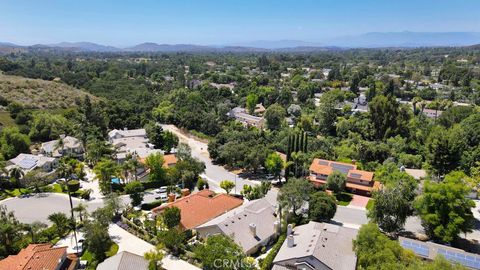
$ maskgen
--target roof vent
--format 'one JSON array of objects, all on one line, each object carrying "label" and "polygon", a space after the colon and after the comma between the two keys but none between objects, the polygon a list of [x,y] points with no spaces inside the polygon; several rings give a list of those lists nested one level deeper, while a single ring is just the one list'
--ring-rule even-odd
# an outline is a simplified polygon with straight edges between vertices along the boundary
[{"label": "roof vent", "polygon": [[290,248],[294,247],[295,243],[294,245],[294,236],[292,235],[288,235],[287,238],[287,246]]},{"label": "roof vent", "polygon": [[256,231],[256,224],[254,223],[250,223],[249,226],[250,231],[253,236],[255,237],[257,236]]},{"label": "roof vent", "polygon": [[293,231],[293,225],[292,224],[288,224],[287,229],[287,236],[288,236],[292,235]]}]

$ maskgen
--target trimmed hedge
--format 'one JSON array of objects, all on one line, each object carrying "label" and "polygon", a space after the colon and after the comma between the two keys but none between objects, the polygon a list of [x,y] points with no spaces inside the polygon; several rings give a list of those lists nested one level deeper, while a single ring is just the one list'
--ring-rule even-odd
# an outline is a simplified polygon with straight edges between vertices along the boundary
[{"label": "trimmed hedge", "polygon": [[79,190],[80,186],[80,184],[78,180],[71,180],[67,182],[67,187],[69,191],[74,193],[75,192]]},{"label": "trimmed hedge", "polygon": [[163,203],[161,200],[157,200],[149,203],[144,203],[141,205],[141,209],[147,211],[159,206]]},{"label": "trimmed hedge", "polygon": [[284,233],[282,233],[282,234],[278,239],[274,246],[272,248],[268,255],[267,255],[263,261],[261,266],[261,270],[267,270],[271,269],[273,265],[273,261],[280,249],[282,245],[286,238],[286,234]]},{"label": "trimmed hedge", "polygon": [[146,182],[142,182],[142,183],[144,187],[144,189],[147,189],[158,188],[162,186],[162,183],[157,181],[150,181]]}]

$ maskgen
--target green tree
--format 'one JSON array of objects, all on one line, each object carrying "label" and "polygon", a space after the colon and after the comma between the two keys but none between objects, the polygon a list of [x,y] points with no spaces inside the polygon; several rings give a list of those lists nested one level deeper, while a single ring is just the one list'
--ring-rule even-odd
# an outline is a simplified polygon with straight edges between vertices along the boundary
[{"label": "green tree", "polygon": [[33,118],[30,124],[31,126],[30,130],[29,135],[32,140],[38,140],[42,141],[51,140],[58,138],[62,134],[68,134],[72,129],[72,124],[66,118],[61,115],[57,115],[48,113],[37,113],[33,115]]},{"label": "green tree", "polygon": [[424,185],[423,192],[415,201],[414,206],[422,220],[422,224],[427,235],[433,238],[446,242],[451,242],[458,236],[460,232],[466,233],[472,230],[474,225],[474,218],[471,210],[476,204],[466,196],[470,193],[470,189],[465,185],[461,174],[451,173],[445,177],[444,181],[438,183],[426,181]]},{"label": "green tree", "polygon": [[253,114],[256,106],[257,103],[258,105],[258,96],[254,93],[250,93],[246,98],[246,107],[249,113],[249,114]]},{"label": "green tree", "polygon": [[58,213],[54,213],[49,215],[48,218],[48,220],[52,222],[55,226],[57,234],[57,236],[61,237],[65,236],[64,235],[67,231],[69,228],[70,222],[69,218],[63,213],[59,212]]},{"label": "green tree", "polygon": [[235,183],[231,181],[227,180],[224,180],[220,182],[220,187],[225,190],[228,195],[235,186]]},{"label": "green tree", "polygon": [[127,194],[129,194],[131,200],[132,206],[137,206],[141,204],[143,200],[144,194],[143,195],[144,188],[142,183],[137,181],[133,181],[126,184],[124,190]]},{"label": "green tree", "polygon": [[405,181],[400,181],[385,187],[374,193],[373,198],[375,201],[373,208],[368,213],[368,217],[377,224],[384,232],[391,233],[396,233],[402,230],[408,216],[412,214],[412,203],[414,191],[411,186]]},{"label": "green tree", "polygon": [[335,193],[339,193],[344,191],[345,189],[347,179],[346,175],[342,173],[339,171],[333,171],[327,178],[326,187]]},{"label": "green tree", "polygon": [[161,217],[163,224],[169,229],[176,227],[180,224],[181,216],[181,212],[179,208],[175,207],[168,207],[162,212]]},{"label": "green tree", "polygon": [[273,104],[268,107],[265,113],[266,124],[269,129],[272,130],[278,130],[280,129],[285,118],[285,110],[281,105],[277,104]]},{"label": "green tree", "polygon": [[[391,240],[386,236],[381,233],[376,224],[372,223],[368,223],[361,227],[354,242],[354,250],[356,254],[358,267],[361,269],[378,269],[382,270],[397,269],[407,269],[407,265],[415,264],[417,259],[411,251],[404,250],[397,241]],[[410,268],[414,270],[419,268]]]},{"label": "green tree", "polygon": [[333,218],[336,212],[337,207],[335,198],[325,192],[316,192],[311,195],[309,203],[309,209],[308,214],[310,219],[318,222],[327,221]]},{"label": "green tree", "polygon": [[111,187],[111,181],[112,177],[114,177],[118,176],[119,172],[119,168],[117,162],[116,164],[113,160],[107,159],[102,159],[97,163],[93,169],[94,174],[95,172],[96,178],[99,182],[100,189],[103,194],[107,194],[111,192],[112,192]]},{"label": "green tree", "polygon": [[[205,244],[197,246],[194,250],[194,257],[201,261],[202,265],[202,269],[210,270],[217,269],[226,270],[241,269],[245,269],[245,265],[241,263],[246,257],[242,250],[230,237],[219,234],[208,237]],[[222,262],[226,262],[225,264]]]},{"label": "green tree", "polygon": [[145,253],[144,258],[149,261],[149,263],[148,270],[158,270],[162,269],[162,261],[164,257],[164,254],[163,250],[164,246],[160,244],[156,246],[155,245],[155,249]]},{"label": "green tree", "polygon": [[87,213],[87,206],[83,203],[79,203],[78,205],[73,208],[73,211],[78,213],[78,216],[80,220],[82,223],[85,216]]},{"label": "green tree", "polygon": [[179,138],[172,132],[168,131],[164,131],[162,135],[163,145],[162,150],[163,150],[168,153],[170,153],[172,149],[173,148],[177,146],[179,142]]},{"label": "green tree", "polygon": [[22,246],[22,240],[24,236],[22,229],[22,225],[16,218],[13,212],[9,212],[6,207],[2,205],[0,208],[0,258],[4,258],[10,255],[18,253]]},{"label": "green tree", "polygon": [[287,211],[291,210],[295,216],[297,215],[297,211],[303,206],[305,202],[309,201],[310,196],[313,192],[313,186],[310,181],[305,179],[299,178],[291,178],[281,189],[278,198],[279,203],[282,208],[287,210]]},{"label": "green tree", "polygon": [[21,186],[21,182],[20,180],[24,177],[24,173],[22,169],[18,167],[14,166],[16,167],[12,167],[8,172],[8,174],[10,178],[14,179],[15,183],[16,186],[19,187]]},{"label": "green tree", "polygon": [[170,250],[173,255],[177,255],[181,252],[180,251],[184,246],[184,242],[186,238],[185,234],[178,228],[171,228],[173,229],[160,231],[158,234],[158,238],[160,242],[164,244],[166,248]]},{"label": "green tree", "polygon": [[406,108],[401,106],[395,99],[394,96],[390,95],[388,97],[380,95],[373,98],[373,99],[369,104],[369,117],[373,127],[375,138],[380,140],[397,135],[404,135],[408,129],[406,126],[410,118],[410,114]]},{"label": "green tree", "polygon": [[28,136],[21,133],[18,128],[14,127],[7,127],[2,129],[1,133],[0,142],[0,150],[5,159],[10,159],[15,157],[21,153],[25,153],[29,152],[30,140]]},{"label": "green tree", "polygon": [[150,169],[149,180],[149,181],[153,181],[160,182],[162,186],[163,185],[166,184],[167,177],[166,176],[166,171],[164,167],[163,168],[164,159],[162,154],[160,153],[156,153],[149,155],[146,159],[146,166]]},{"label": "green tree", "polygon": [[444,128],[437,126],[430,133],[426,141],[427,155],[427,162],[432,166],[432,170],[438,175],[443,175],[458,167],[460,162],[462,150],[464,149],[465,143],[464,136],[462,135],[463,131],[459,127],[455,127],[452,129],[447,130]]},{"label": "green tree", "polygon": [[271,183],[269,182],[261,182],[261,184],[259,185],[252,186],[248,185],[244,185],[242,190],[241,193],[243,196],[249,200],[254,200],[262,198],[266,195],[271,188]]},{"label": "green tree", "polygon": [[317,109],[316,116],[318,121],[320,132],[325,135],[333,135],[335,131],[335,124],[337,117],[336,106],[338,101],[336,96],[332,93],[328,92],[321,97],[319,106]]},{"label": "green tree", "polygon": [[102,262],[106,257],[106,253],[110,248],[112,244],[112,241],[108,232],[108,225],[103,224],[97,221],[87,222],[85,225],[85,243],[88,251],[93,254],[94,260],[98,262]]}]

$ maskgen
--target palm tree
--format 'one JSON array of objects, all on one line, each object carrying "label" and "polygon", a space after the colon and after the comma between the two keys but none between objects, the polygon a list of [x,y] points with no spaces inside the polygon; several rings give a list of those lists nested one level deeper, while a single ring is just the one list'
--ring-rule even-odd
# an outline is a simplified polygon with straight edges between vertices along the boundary
[{"label": "palm tree", "polygon": [[68,218],[64,213],[58,212],[56,213],[51,214],[48,216],[48,220],[52,222],[56,227],[58,236],[63,236],[64,233],[68,227],[69,223],[69,219]]},{"label": "palm tree", "polygon": [[295,167],[295,171],[294,172],[296,178],[298,175],[298,163],[300,162],[301,156],[301,152],[295,152],[291,153],[291,158],[293,162]]},{"label": "palm tree", "polygon": [[38,233],[42,230],[48,227],[47,224],[40,222],[37,221],[32,223],[29,225],[25,225],[27,226],[26,229],[30,232],[32,241],[34,243],[36,243],[36,239],[35,238]]},{"label": "palm tree", "polygon": [[19,187],[21,186],[20,179],[22,179],[24,176],[24,172],[19,167],[15,166],[9,170],[9,176],[15,180],[17,187]]},{"label": "palm tree", "polygon": [[162,261],[164,257],[164,255],[163,251],[164,245],[162,244],[160,244],[156,246],[155,249],[148,252],[144,254],[144,258],[149,261],[149,265],[148,269],[154,269],[152,270],[162,269],[161,266]]},{"label": "palm tree", "polygon": [[74,212],[78,212],[79,218],[81,223],[82,221],[83,223],[83,218],[84,216],[87,212],[87,208],[85,204],[81,203],[79,204],[75,207],[73,209]]}]

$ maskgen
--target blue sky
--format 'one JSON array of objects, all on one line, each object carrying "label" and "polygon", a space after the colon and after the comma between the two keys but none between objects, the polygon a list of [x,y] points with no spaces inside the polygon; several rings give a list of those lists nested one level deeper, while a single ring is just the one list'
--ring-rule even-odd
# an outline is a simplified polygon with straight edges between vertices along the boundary
[{"label": "blue sky", "polygon": [[260,40],[278,40],[287,39],[317,42],[334,37],[360,34],[368,32],[396,32],[401,31],[436,32],[461,31],[480,31],[480,0],[474,0],[274,0],[172,0],[168,1],[130,0],[30,0],[0,0],[0,40],[25,45],[40,43],[48,44],[63,41],[87,41],[116,46],[130,46],[141,42],[209,44],[227,44]]}]

